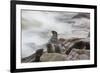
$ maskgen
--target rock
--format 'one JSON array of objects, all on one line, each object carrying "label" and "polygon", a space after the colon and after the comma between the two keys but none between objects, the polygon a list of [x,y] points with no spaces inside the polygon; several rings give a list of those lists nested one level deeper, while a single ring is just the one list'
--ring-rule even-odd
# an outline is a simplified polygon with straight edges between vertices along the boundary
[{"label": "rock", "polygon": [[71,47],[72,48],[83,49],[85,47],[87,48],[85,49],[90,49],[90,43],[88,42],[82,41],[78,41],[74,43]]},{"label": "rock", "polygon": [[80,56],[79,54],[79,59],[82,60],[87,60],[91,58],[89,56],[85,54],[81,54]]},{"label": "rock", "polygon": [[84,54],[89,55],[90,54],[90,50],[82,49],[73,49],[79,54]]},{"label": "rock", "polygon": [[63,38],[59,38],[59,40],[58,41],[62,43],[67,40]]},{"label": "rock", "polygon": [[90,58],[90,54],[89,50],[81,49],[72,49],[70,53],[69,54],[68,56],[67,54],[67,60],[88,60]]},{"label": "rock", "polygon": [[56,53],[45,53],[40,57],[40,61],[44,62],[51,61],[66,61],[67,56],[62,54]]},{"label": "rock", "polygon": [[[90,49],[90,42],[85,39],[75,40],[75,41],[70,42],[70,43],[69,42],[65,44],[68,44],[67,47],[68,49],[67,48],[65,53],[68,55],[71,51],[73,48],[76,48],[76,49],[84,49],[84,48],[88,50]],[[69,43],[69,44],[68,43]]]},{"label": "rock", "polygon": [[79,58],[78,59],[79,54],[74,50],[72,50],[67,57],[67,60],[78,60]]},{"label": "rock", "polygon": [[85,13],[78,13],[78,14],[72,17],[72,19],[77,18],[85,18],[90,19],[90,14],[88,13],[83,14]]}]

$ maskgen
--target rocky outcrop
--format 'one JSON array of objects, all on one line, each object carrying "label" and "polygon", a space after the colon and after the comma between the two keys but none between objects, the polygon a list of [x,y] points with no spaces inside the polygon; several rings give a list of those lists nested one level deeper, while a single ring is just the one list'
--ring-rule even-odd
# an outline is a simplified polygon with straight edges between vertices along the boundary
[{"label": "rocky outcrop", "polygon": [[63,55],[64,54],[54,53],[45,53],[40,57],[40,61],[44,62],[53,61],[66,61],[67,60],[67,56],[65,54]]},{"label": "rocky outcrop", "polygon": [[78,49],[85,49],[89,50],[90,48],[90,39],[88,38],[73,38],[66,40],[68,39],[62,39],[60,38],[59,40],[62,45],[64,46],[66,51],[64,52],[68,55],[70,53],[73,48]]},{"label": "rocky outcrop", "polygon": [[90,19],[90,14],[88,13],[83,14],[85,13],[79,13],[73,17],[71,18],[84,18],[82,17]]},{"label": "rocky outcrop", "polygon": [[90,40],[87,38],[74,38],[68,39],[60,38],[59,40],[58,38],[58,43],[57,44],[51,43],[46,44],[47,50],[47,51],[42,50],[44,49],[39,49],[32,55],[23,59],[22,58],[22,62],[26,62],[24,63],[31,62],[41,62],[56,61],[61,61],[76,60],[89,60],[90,58]]},{"label": "rocky outcrop", "polygon": [[68,56],[67,54],[67,60],[89,60],[90,58],[90,50],[82,49],[74,49],[76,48],[72,49],[70,53],[69,54]]}]

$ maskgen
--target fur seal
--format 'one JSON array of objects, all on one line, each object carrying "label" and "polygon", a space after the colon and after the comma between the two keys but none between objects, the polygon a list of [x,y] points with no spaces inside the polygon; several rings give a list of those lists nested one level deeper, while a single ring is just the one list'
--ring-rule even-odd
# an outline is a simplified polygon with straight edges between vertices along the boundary
[{"label": "fur seal", "polygon": [[56,31],[50,31],[52,32],[52,36],[50,40],[50,43],[55,44],[57,44],[58,39],[58,35]]},{"label": "fur seal", "polygon": [[38,49],[35,53],[35,58],[34,62],[40,62],[40,58],[43,53],[43,49]]}]

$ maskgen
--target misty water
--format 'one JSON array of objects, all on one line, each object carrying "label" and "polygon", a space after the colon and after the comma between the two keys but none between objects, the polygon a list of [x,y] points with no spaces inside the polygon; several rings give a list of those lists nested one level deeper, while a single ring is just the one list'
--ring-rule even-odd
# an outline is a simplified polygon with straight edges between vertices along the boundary
[{"label": "misty water", "polygon": [[[22,51],[21,55],[22,53],[22,58],[29,56],[34,53],[37,49],[44,48],[42,49],[46,50],[45,48],[45,44],[48,43],[52,35],[51,32],[52,30],[57,31],[58,35],[58,38],[64,38],[66,39],[74,37],[85,38],[87,37],[90,30],[90,19],[85,17],[80,17],[76,18],[78,17],[72,18],[75,16],[79,14],[80,14],[80,13],[68,12],[59,12],[43,11],[36,11],[26,10],[22,10],[21,21],[22,19],[21,23],[22,27]],[[82,14],[86,14],[84,13],[82,13]]]}]

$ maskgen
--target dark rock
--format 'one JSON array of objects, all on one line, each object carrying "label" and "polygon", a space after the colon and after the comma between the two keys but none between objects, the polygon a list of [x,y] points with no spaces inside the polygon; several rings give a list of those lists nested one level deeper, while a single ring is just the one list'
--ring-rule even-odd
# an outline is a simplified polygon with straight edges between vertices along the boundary
[{"label": "dark rock", "polygon": [[84,49],[82,48],[86,47],[86,49],[90,49],[90,43],[89,42],[79,41],[75,43],[74,43],[72,47],[69,48],[75,48],[78,49],[76,48],[80,49]]},{"label": "dark rock", "polygon": [[90,50],[82,49],[72,49],[70,53],[69,54],[68,56],[67,54],[67,60],[89,60],[90,58]]},{"label": "dark rock", "polygon": [[86,49],[90,49],[90,42],[89,41],[85,41],[85,39],[81,40],[82,39],[78,40],[71,42],[72,43],[67,46],[68,48],[65,53],[68,55],[74,47],[76,49],[81,49],[85,48]]},{"label": "dark rock", "polygon": [[72,19],[77,18],[84,18],[82,17],[90,19],[90,14],[88,13],[79,13],[73,17],[72,18]]}]

